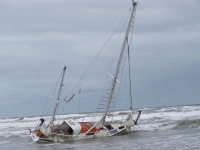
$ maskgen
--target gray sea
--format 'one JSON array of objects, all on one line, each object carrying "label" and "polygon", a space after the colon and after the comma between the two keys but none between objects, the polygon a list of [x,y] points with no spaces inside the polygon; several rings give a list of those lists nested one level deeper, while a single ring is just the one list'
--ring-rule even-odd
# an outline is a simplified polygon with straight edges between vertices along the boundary
[{"label": "gray sea", "polygon": [[[148,108],[139,109],[143,111],[139,123],[139,125],[134,127],[131,133],[119,135],[111,137],[88,140],[77,141],[73,142],[61,143],[55,143],[41,144],[30,141],[29,131],[27,127],[34,128],[38,123],[41,116],[30,117],[14,118],[10,118],[0,119],[0,149],[19,150],[59,150],[63,149],[68,150],[108,150],[106,149],[113,150],[200,150],[200,105],[191,105],[189,106],[174,106],[170,107]],[[66,115],[62,115],[61,118],[69,117]],[[81,116],[81,114],[77,114],[76,116]]]}]

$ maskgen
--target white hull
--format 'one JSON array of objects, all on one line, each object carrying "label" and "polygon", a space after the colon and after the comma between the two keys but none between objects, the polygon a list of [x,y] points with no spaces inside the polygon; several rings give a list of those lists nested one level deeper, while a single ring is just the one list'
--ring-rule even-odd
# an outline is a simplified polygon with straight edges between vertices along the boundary
[{"label": "white hull", "polygon": [[110,130],[106,128],[105,127],[94,133],[89,133],[85,135],[84,133],[81,133],[77,135],[68,135],[64,133],[60,134],[56,133],[53,133],[48,136],[43,136],[45,135],[39,136],[37,134],[37,130],[31,132],[31,137],[33,141],[38,142],[61,142],[74,141],[87,139],[91,139],[107,137],[117,135],[121,133],[128,132],[126,125],[124,125],[120,123],[114,123],[110,124],[114,127],[114,126],[116,127]]},{"label": "white hull", "polygon": [[131,128],[137,125],[137,121],[140,116],[141,112],[140,110],[135,121],[134,122],[132,113],[128,113],[124,122],[122,119],[121,122],[117,121],[118,120],[111,122],[101,122],[101,118],[98,122],[79,122],[73,121],[69,119],[62,122],[62,124],[59,124],[51,126],[50,125],[38,127],[38,129],[33,131],[29,130],[31,131],[31,135],[32,141],[37,142],[64,142],[82,140],[87,139],[91,139],[107,137],[114,136],[123,133],[132,132]]}]

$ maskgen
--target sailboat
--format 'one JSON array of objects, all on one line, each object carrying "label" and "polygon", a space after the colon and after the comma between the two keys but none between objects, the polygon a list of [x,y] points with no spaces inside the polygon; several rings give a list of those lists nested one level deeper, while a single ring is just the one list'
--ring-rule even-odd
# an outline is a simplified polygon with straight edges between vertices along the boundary
[{"label": "sailboat", "polygon": [[[132,6],[131,13],[128,24],[123,42],[118,60],[114,75],[108,74],[112,77],[112,81],[108,95],[103,113],[100,115],[99,119],[91,122],[89,121],[85,121],[81,122],[68,119],[59,124],[55,124],[56,117],[56,112],[58,108],[62,88],[66,70],[66,65],[62,72],[62,76],[59,88],[56,99],[56,102],[51,119],[47,125],[43,125],[44,120],[45,119],[41,118],[41,124],[37,128],[33,130],[29,129],[32,140],[38,142],[63,142],[70,141],[87,139],[91,139],[103,137],[109,137],[117,135],[123,133],[132,131],[132,127],[136,125],[140,116],[141,112],[140,110],[135,120],[133,119],[132,100],[131,101],[130,111],[127,115],[125,121],[106,121],[109,114],[109,108],[112,100],[116,85],[118,76],[119,75],[120,67],[122,63],[122,59],[125,54],[125,47],[127,47],[129,34],[133,21],[135,14],[137,3],[132,0]],[[129,55],[129,48],[128,53]],[[130,71],[129,76],[130,78]]]}]

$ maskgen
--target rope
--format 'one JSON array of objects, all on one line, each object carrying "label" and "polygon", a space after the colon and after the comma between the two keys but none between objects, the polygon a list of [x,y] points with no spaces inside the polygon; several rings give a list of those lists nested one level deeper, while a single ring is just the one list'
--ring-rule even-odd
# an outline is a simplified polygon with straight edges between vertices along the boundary
[{"label": "rope", "polygon": [[[83,78],[81,79],[84,80],[86,82],[93,84],[97,84],[101,83],[107,79],[105,77],[103,80],[96,82],[92,82],[87,80]],[[80,76],[76,73],[69,69],[68,70],[77,76],[81,78],[81,76]]]},{"label": "rope", "polygon": [[[80,78],[78,82],[69,94],[73,93],[74,89],[76,88],[79,83],[83,78],[89,69],[96,60],[107,44],[110,40],[113,35],[114,35],[118,28],[125,18],[124,16],[123,18],[120,23],[119,23],[117,27],[110,36],[106,42],[100,50],[94,59],[86,70]],[[130,10],[131,9],[129,9],[125,16],[127,15]]]},{"label": "rope", "polygon": [[[52,96],[55,96],[56,91],[57,87],[62,75],[62,73],[61,73],[56,83],[50,91],[47,97],[44,110],[43,111],[43,116],[45,114],[45,110],[47,115],[50,111],[51,106],[52,108],[52,98],[49,98],[49,95],[52,94]],[[49,105],[48,110],[47,107],[48,105]],[[48,103],[51,102],[50,104]],[[47,108],[47,111],[46,110]]]},{"label": "rope", "polygon": [[[129,15],[128,14],[128,13],[125,15],[128,17],[124,17],[123,20],[126,18],[126,20],[121,28],[120,33],[118,37],[118,39],[115,49],[115,51],[112,58],[111,63],[109,66],[107,70],[107,72],[110,72],[111,67],[115,61],[118,57],[116,57],[120,54],[120,50],[117,55],[116,52],[118,46],[119,40],[123,30],[124,30],[125,26],[127,23],[129,19],[131,13],[129,13]],[[103,92],[108,91],[104,89],[106,89],[106,85],[107,83],[109,80],[108,79],[108,75],[107,74],[107,79],[108,81],[107,81],[105,83],[102,94],[99,105],[100,105],[101,102],[103,98],[104,95],[105,97],[105,93]],[[117,105],[113,103],[113,111],[115,108],[114,106]],[[109,89],[111,86],[111,82],[110,82],[109,87],[107,89]],[[131,8],[130,10],[129,8],[129,11],[127,11],[130,12]]]}]

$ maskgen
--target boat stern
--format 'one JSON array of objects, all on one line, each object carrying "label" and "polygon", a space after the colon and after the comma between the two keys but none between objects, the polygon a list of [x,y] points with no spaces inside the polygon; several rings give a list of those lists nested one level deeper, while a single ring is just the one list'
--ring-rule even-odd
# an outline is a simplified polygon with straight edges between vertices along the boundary
[{"label": "boat stern", "polygon": [[32,141],[36,142],[39,141],[40,138],[39,137],[37,134],[37,131],[36,133],[37,129],[36,131],[33,131],[30,133]]}]

